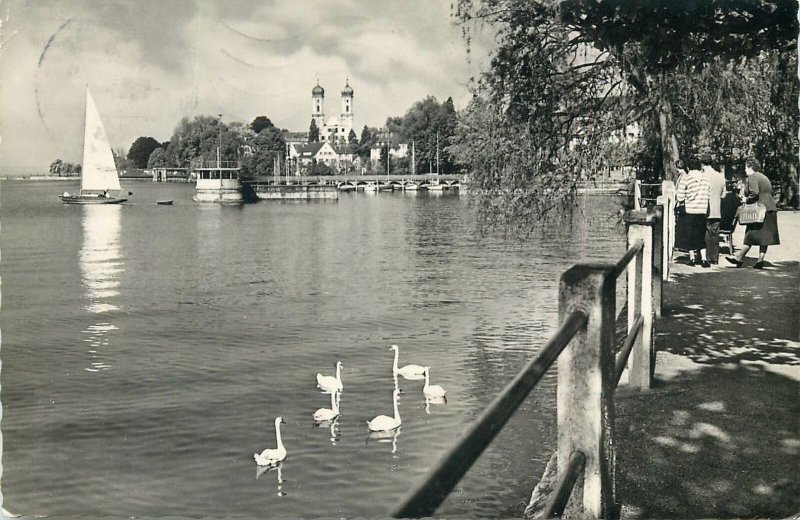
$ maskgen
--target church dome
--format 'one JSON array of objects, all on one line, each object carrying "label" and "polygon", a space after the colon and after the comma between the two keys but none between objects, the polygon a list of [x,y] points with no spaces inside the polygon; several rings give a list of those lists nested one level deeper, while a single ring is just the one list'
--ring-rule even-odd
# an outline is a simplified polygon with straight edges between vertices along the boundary
[{"label": "church dome", "polygon": [[349,84],[349,80],[347,80],[344,89],[340,93],[344,96],[353,96],[353,92],[354,92],[352,88]]},{"label": "church dome", "polygon": [[317,84],[312,90],[312,95],[317,96],[317,95],[322,96],[324,96],[324,89],[319,85],[318,81]]}]

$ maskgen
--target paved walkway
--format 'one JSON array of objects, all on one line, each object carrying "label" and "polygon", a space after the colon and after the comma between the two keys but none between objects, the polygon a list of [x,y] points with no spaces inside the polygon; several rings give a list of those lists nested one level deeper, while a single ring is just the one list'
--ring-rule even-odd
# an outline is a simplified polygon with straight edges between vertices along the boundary
[{"label": "paved walkway", "polygon": [[[673,266],[670,283],[664,285],[664,317],[656,322],[656,380],[653,390],[640,394],[618,389],[617,412],[617,494],[623,505],[623,518],[783,518],[800,516],[800,212],[780,212],[779,223],[782,245],[769,249],[765,271],[753,270],[755,249],[743,268],[723,267],[708,269],[686,266],[679,257]],[[742,230],[734,234],[734,244],[741,244]]]}]

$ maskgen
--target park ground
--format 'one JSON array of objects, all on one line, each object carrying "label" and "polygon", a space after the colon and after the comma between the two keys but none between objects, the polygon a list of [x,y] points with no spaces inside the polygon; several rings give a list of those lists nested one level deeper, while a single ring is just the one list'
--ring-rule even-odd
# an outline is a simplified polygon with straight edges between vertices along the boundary
[{"label": "park ground", "polygon": [[[620,387],[616,401],[617,455],[617,495],[625,518],[800,518],[800,212],[779,212],[780,246],[770,247],[764,271],[753,269],[757,247],[751,250],[743,268],[729,267],[722,254],[719,268],[688,267],[676,252],[669,282],[664,285],[663,317],[656,321],[656,368],[653,388],[646,392],[632,392]],[[734,232],[734,246],[742,243],[743,229]]]}]

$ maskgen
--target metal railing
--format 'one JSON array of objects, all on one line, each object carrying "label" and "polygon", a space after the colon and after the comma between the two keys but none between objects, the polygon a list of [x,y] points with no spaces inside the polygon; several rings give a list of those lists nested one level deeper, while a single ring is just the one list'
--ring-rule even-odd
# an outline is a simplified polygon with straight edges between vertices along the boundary
[{"label": "metal railing", "polygon": [[[577,481],[583,475],[583,513],[596,518],[614,518],[618,513],[613,485],[615,462],[613,435],[614,407],[613,394],[626,367],[629,372],[629,386],[649,389],[655,360],[653,353],[653,316],[660,315],[661,303],[663,210],[660,206],[646,210],[631,211],[626,214],[628,250],[616,264],[577,264],[562,274],[559,290],[559,328],[534,359],[528,363],[469,427],[425,477],[390,513],[394,518],[414,518],[431,516],[494,438],[552,365],[558,363],[557,411],[558,419],[557,484],[540,516],[549,518],[562,516]],[[617,278],[627,273],[628,333],[619,352],[615,355],[616,303]]]}]

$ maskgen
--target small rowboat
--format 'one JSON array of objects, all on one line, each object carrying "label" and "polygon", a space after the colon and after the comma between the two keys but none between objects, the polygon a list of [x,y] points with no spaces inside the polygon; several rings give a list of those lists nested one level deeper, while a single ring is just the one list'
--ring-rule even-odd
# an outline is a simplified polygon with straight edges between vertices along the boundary
[{"label": "small rowboat", "polygon": [[159,200],[155,203],[158,205],[171,205],[173,204],[173,200],[171,199],[169,200]]}]

